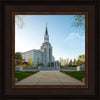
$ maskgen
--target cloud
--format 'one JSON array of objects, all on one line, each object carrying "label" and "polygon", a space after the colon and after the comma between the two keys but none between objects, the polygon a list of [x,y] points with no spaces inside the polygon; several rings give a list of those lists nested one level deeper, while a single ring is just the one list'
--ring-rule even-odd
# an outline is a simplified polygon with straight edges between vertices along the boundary
[{"label": "cloud", "polygon": [[65,41],[77,39],[84,39],[84,36],[82,36],[78,33],[73,33],[75,32],[71,33],[66,37]]},{"label": "cloud", "polygon": [[78,48],[85,48],[85,36],[82,36],[78,33],[73,33],[75,32],[71,33],[66,37],[64,41],[65,41],[65,42],[68,47],[77,49]]}]

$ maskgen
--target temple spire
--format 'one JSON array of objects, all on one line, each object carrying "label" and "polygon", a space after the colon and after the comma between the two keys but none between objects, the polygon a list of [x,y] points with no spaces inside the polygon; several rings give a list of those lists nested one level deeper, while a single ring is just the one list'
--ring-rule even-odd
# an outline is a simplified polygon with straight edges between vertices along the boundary
[{"label": "temple spire", "polygon": [[47,21],[46,23],[46,28],[47,26]]},{"label": "temple spire", "polygon": [[47,27],[47,21],[46,23],[46,29],[44,37],[44,42],[49,42],[49,37]]},{"label": "temple spire", "polygon": [[47,26],[47,21],[46,23],[46,30],[45,34],[48,35]]}]

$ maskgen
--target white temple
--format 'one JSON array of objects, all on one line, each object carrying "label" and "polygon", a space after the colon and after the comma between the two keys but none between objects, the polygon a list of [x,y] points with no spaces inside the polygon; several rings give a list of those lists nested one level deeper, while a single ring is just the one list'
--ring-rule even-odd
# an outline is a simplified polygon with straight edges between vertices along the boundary
[{"label": "white temple", "polygon": [[44,43],[43,41],[42,45],[39,50],[35,50],[35,49],[25,52],[22,53],[22,58],[23,56],[24,60],[28,62],[30,58],[32,59],[34,63],[34,67],[37,66],[38,63],[42,63],[44,65],[42,66],[46,68],[49,67],[54,67],[54,68],[58,66],[59,61],[55,61],[55,59],[52,54],[52,47],[50,43],[49,42],[49,37],[47,27],[47,23],[46,26],[46,31],[44,37]]}]

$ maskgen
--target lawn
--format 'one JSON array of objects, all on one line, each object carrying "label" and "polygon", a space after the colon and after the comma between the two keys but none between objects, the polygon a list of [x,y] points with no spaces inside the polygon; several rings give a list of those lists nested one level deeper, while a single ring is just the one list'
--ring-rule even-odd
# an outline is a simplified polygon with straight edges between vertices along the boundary
[{"label": "lawn", "polygon": [[19,79],[17,80],[19,81],[29,76],[38,72],[39,71],[25,71],[19,72],[21,71],[15,71],[15,78]]},{"label": "lawn", "polygon": [[82,80],[82,78],[85,78],[85,71],[60,71],[62,72],[75,78],[79,80]]}]

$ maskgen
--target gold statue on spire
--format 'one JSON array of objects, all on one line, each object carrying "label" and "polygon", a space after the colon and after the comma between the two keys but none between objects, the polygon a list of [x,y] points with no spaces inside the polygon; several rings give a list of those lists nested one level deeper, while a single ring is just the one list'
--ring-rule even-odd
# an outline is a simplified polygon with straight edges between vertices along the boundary
[{"label": "gold statue on spire", "polygon": [[46,23],[46,28],[47,26],[47,21]]}]

